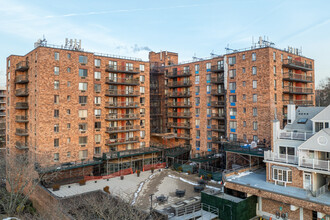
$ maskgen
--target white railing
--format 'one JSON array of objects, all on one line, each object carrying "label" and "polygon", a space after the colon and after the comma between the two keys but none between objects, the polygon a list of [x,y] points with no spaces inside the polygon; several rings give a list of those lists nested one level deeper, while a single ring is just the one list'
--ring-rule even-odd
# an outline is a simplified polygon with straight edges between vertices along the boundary
[{"label": "white railing", "polygon": [[294,155],[282,154],[277,153],[270,151],[265,151],[264,154],[264,159],[268,161],[281,162],[291,164],[298,164],[298,157]]},{"label": "white railing", "polygon": [[295,132],[281,131],[279,134],[278,138],[281,139],[298,140],[304,141],[308,139],[313,136],[313,133],[311,132]]},{"label": "white railing", "polygon": [[309,158],[299,157],[299,166],[302,167],[313,169],[320,170],[329,171],[330,173],[330,160],[325,160],[313,159]]}]

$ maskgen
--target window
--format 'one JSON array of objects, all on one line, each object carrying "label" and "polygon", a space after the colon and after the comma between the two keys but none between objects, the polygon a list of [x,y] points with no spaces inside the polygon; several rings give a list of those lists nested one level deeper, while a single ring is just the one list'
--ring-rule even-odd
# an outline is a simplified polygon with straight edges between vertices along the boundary
[{"label": "window", "polygon": [[86,91],[87,89],[88,84],[86,83],[79,83],[79,90],[82,91]]},{"label": "window", "polygon": [[145,99],[146,98],[142,97],[140,99],[140,104],[144,105],[145,103]]},{"label": "window", "polygon": [[79,104],[87,104],[87,96],[79,96]]},{"label": "window", "polygon": [[83,64],[87,64],[88,58],[87,60],[87,56],[80,55],[79,58],[79,63]]},{"label": "window", "polygon": [[100,59],[96,59],[94,60],[94,64],[96,67],[100,67],[101,63],[101,60]]},{"label": "window", "polygon": [[198,115],[200,114],[200,108],[196,108],[195,110],[195,114]]},{"label": "window", "polygon": [[79,151],[79,159],[86,159],[88,156],[88,150],[81,150],[83,151]]},{"label": "window", "polygon": [[68,109],[66,110],[67,114],[68,115],[72,114],[71,113],[70,109]]},{"label": "window", "polygon": [[101,154],[101,148],[99,147],[95,147],[94,150],[94,154],[97,155]]},{"label": "window", "polygon": [[230,116],[236,116],[237,114],[237,109],[235,108],[230,108]]},{"label": "window", "polygon": [[140,121],[140,126],[143,127],[145,126],[145,120],[143,119],[141,120]]},{"label": "window", "polygon": [[79,117],[82,118],[87,118],[87,110],[79,110],[78,113]]},{"label": "window", "polygon": [[114,70],[117,70],[117,61],[109,61],[109,67]]},{"label": "window", "polygon": [[211,91],[211,86],[209,85],[207,85],[207,93],[210,93]]},{"label": "window", "polygon": [[69,138],[71,137],[67,138],[67,143],[70,143],[71,142],[71,138]]},{"label": "window", "polygon": [[55,75],[59,75],[59,67],[55,66],[54,69],[54,73]]},{"label": "window", "polygon": [[207,108],[207,115],[211,115],[212,111],[210,108]]},{"label": "window", "polygon": [[206,63],[206,69],[209,70],[211,69],[211,63]]},{"label": "window", "polygon": [[144,83],[145,81],[145,76],[144,75],[140,75],[140,79],[139,77],[140,81],[140,82]]},{"label": "window", "polygon": [[67,123],[67,129],[70,129],[71,128],[71,124],[69,123]]},{"label": "window", "polygon": [[141,117],[144,117],[145,115],[145,108],[140,108],[140,113]]},{"label": "window", "polygon": [[57,89],[55,90],[59,89],[59,82],[60,81],[56,80],[54,82],[54,89]]},{"label": "window", "polygon": [[101,72],[94,72],[94,78],[98,80],[102,79],[101,78]]},{"label": "window", "polygon": [[243,107],[243,113],[246,113],[246,109],[247,108]]},{"label": "window", "polygon": [[288,183],[292,182],[292,170],[286,168],[280,169],[280,167],[275,167],[277,168],[273,168],[273,180],[277,181],[286,182],[290,182]]},{"label": "window", "polygon": [[82,77],[87,77],[87,74],[88,70],[86,69],[79,69],[79,76]]},{"label": "window", "polygon": [[196,135],[199,139],[200,135],[200,130],[196,130]]},{"label": "window", "polygon": [[197,119],[195,120],[196,126],[200,126],[200,119]]},{"label": "window", "polygon": [[94,84],[94,92],[98,93],[101,92],[101,84]]},{"label": "window", "polygon": [[230,82],[229,85],[229,90],[236,90],[236,82]]},{"label": "window", "polygon": [[126,63],[126,71],[133,71],[133,63]]},{"label": "window", "polygon": [[58,62],[59,58],[59,54],[60,53],[56,52],[54,54],[55,61],[56,59]]},{"label": "window", "polygon": [[195,77],[195,84],[199,84],[200,78],[199,74],[198,76],[197,74]]},{"label": "window", "polygon": [[245,60],[245,54],[242,55],[242,60]]},{"label": "window", "polygon": [[59,147],[59,139],[54,139],[54,147]]},{"label": "window", "polygon": [[273,66],[273,71],[275,77],[276,75],[276,66]]},{"label": "window", "polygon": [[69,52],[67,55],[68,60],[69,59],[71,59],[71,54]]},{"label": "window", "polygon": [[67,69],[68,74],[69,73],[71,73],[71,68],[69,66]]},{"label": "window", "polygon": [[143,130],[140,131],[140,136],[142,139],[145,138],[145,131]]},{"label": "window", "polygon": [[71,96],[69,94],[67,97],[67,101],[70,101],[71,100]]},{"label": "window", "polygon": [[235,121],[230,121],[229,126],[230,124],[230,129],[236,129],[237,127],[237,122]]},{"label": "window", "polygon": [[59,95],[54,95],[54,104],[59,104]]},{"label": "window", "polygon": [[54,153],[54,161],[59,161],[59,153]]},{"label": "window", "polygon": [[199,70],[199,64],[195,64],[195,71],[198,72]]},{"label": "window", "polygon": [[258,129],[258,125],[257,121],[254,121],[253,124],[253,130],[257,130]]},{"label": "window", "polygon": [[253,136],[253,141],[258,142],[258,136],[254,135]]},{"label": "window", "polygon": [[230,141],[237,141],[237,134],[233,134],[231,133],[229,137]]},{"label": "window", "polygon": [[243,127],[246,127],[246,121],[243,121]]},{"label": "window", "polygon": [[101,122],[95,122],[95,126],[94,127],[96,130],[100,130],[101,128]]},{"label": "window", "polygon": [[145,65],[144,64],[140,64],[140,71],[143,72],[145,71]]},{"label": "window", "polygon": [[145,87],[141,86],[140,89],[140,93],[143,94],[145,93]]},{"label": "window", "polygon": [[242,68],[242,73],[245,73],[246,71],[245,67]]},{"label": "window", "polygon": [[252,53],[252,61],[256,61],[256,53]]},{"label": "window", "polygon": [[54,111],[54,117],[57,118],[59,117],[59,111],[60,110],[56,109]]},{"label": "window", "polygon": [[95,143],[98,144],[100,144],[101,140],[101,134],[96,134],[94,140],[95,138]]},{"label": "window", "polygon": [[196,147],[199,148],[200,146],[200,141],[196,141]]},{"label": "window", "polygon": [[54,127],[54,132],[57,133],[59,132],[59,124],[55,124]]},{"label": "window", "polygon": [[255,106],[253,109],[253,116],[257,116],[259,114],[257,112],[257,108]]},{"label": "window", "polygon": [[276,80],[274,80],[274,90],[276,90]]},{"label": "window", "polygon": [[324,127],[324,123],[322,122],[315,122],[315,132],[317,132],[323,129]]},{"label": "window", "polygon": [[67,153],[67,157],[71,157],[71,152],[69,150]]},{"label": "window", "polygon": [[81,136],[83,137],[79,137],[79,145],[86,145],[87,143],[87,136]]},{"label": "window", "polygon": [[200,87],[198,86],[195,87],[195,92],[198,93],[200,93]]},{"label": "window", "polygon": [[256,75],[257,73],[257,68],[258,67],[254,66],[252,68],[252,75]]},{"label": "window", "polygon": [[87,131],[87,123],[80,123],[78,126],[78,128],[80,132],[84,132]]},{"label": "window", "polygon": [[274,100],[276,105],[277,99],[277,94],[275,92],[274,96]]},{"label": "window", "polygon": [[207,142],[207,149],[212,149],[212,143],[211,142]]},{"label": "window", "polygon": [[236,102],[236,95],[230,95],[229,98],[229,102]]},{"label": "window", "polygon": [[236,69],[231,69],[233,70],[229,70],[229,76],[232,80],[233,79],[236,77]]},{"label": "window", "polygon": [[257,102],[257,94],[253,94],[253,101],[254,103]]},{"label": "window", "polygon": [[229,65],[233,65],[236,64],[236,56],[232,57],[229,57]]},{"label": "window", "polygon": [[211,74],[207,74],[206,76],[206,80],[209,81],[211,81]]},{"label": "window", "polygon": [[94,112],[95,116],[101,116],[101,109],[95,109]]},{"label": "window", "polygon": [[94,97],[94,104],[98,104],[97,105],[101,104],[101,97]]},{"label": "window", "polygon": [[253,80],[252,86],[253,84],[253,89],[256,89],[257,87],[257,80]]},{"label": "window", "polygon": [[67,83],[67,87],[70,87],[71,86],[71,82],[69,80]]},{"label": "window", "polygon": [[276,61],[276,52],[273,52],[273,61]]},{"label": "window", "polygon": [[243,81],[243,87],[247,86],[246,85],[246,81]]},{"label": "window", "polygon": [[281,62],[283,62],[283,54],[281,54]]},{"label": "window", "polygon": [[242,99],[245,100],[246,100],[246,94],[243,94]]},{"label": "window", "polygon": [[200,97],[196,97],[195,99],[196,105],[199,105],[200,103]]}]

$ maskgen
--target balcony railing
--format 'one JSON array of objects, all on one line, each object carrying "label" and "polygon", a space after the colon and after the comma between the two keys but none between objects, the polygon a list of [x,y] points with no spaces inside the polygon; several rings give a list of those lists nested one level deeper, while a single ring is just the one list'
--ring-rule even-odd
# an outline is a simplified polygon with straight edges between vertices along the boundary
[{"label": "balcony railing", "polygon": [[142,148],[126,150],[122,151],[111,151],[106,153],[107,158],[121,158],[134,156],[138,155],[149,154],[159,152],[161,151],[157,148],[153,147],[142,147]]},{"label": "balcony railing", "polygon": [[283,100],[283,105],[294,104],[298,106],[312,106],[313,104],[313,100]]},{"label": "balcony railing", "polygon": [[283,88],[283,92],[285,93],[300,94],[313,94],[313,90],[312,88],[296,87],[286,86]]},{"label": "balcony railing", "polygon": [[15,147],[18,149],[22,150],[29,149],[29,147],[28,143],[21,142],[17,141]]},{"label": "balcony railing", "polygon": [[106,77],[106,83],[109,84],[115,84],[132,85],[139,85],[140,83],[138,78],[134,79],[130,78],[122,78]]},{"label": "balcony railing", "polygon": [[294,155],[282,154],[276,153],[269,150],[264,152],[264,159],[267,161],[271,161],[284,163],[291,164],[298,164],[298,157]]},{"label": "balcony railing", "polygon": [[306,71],[312,71],[313,69],[311,64],[309,64],[298,61],[291,59],[284,59],[283,62],[283,66],[288,67],[286,68],[298,69]]},{"label": "balcony railing", "polygon": [[224,150],[227,151],[234,152],[242,154],[254,155],[255,156],[264,157],[264,151],[266,151],[270,150],[270,147],[266,147],[263,145],[259,145],[255,148],[251,148],[251,146],[242,142],[227,142],[223,144],[224,146]]},{"label": "balcony railing", "polygon": [[19,75],[15,76],[15,83],[19,84],[28,83],[29,82],[28,75],[26,74],[22,75]]},{"label": "balcony railing", "polygon": [[181,108],[188,107],[192,107],[191,103],[187,102],[170,102],[166,104],[169,106],[167,107],[177,107]]},{"label": "balcony railing", "polygon": [[283,74],[283,80],[291,81],[306,82],[313,82],[313,80],[312,76],[310,76],[303,74],[299,74],[287,72]]},{"label": "balcony railing", "polygon": [[168,82],[167,86],[170,87],[188,87],[192,86],[192,83],[189,81],[178,81],[174,82]]},{"label": "balcony railing", "polygon": [[187,128],[187,129],[191,128],[191,124],[189,123],[181,123],[173,122],[169,122],[168,125],[170,127],[183,128]]},{"label": "balcony railing", "polygon": [[225,119],[226,115],[225,114],[213,113],[212,113],[211,117],[214,119]]},{"label": "balcony railing", "polygon": [[16,109],[20,109],[25,110],[29,108],[28,103],[29,102],[17,102],[15,107]]},{"label": "balcony railing", "polygon": [[211,71],[214,72],[223,72],[224,70],[224,65],[214,65],[212,66],[211,67]]},{"label": "balcony railing", "polygon": [[106,102],[106,106],[104,107],[109,108],[138,108],[139,106],[139,102],[115,102],[117,103],[110,102]]},{"label": "balcony railing", "polygon": [[191,93],[188,91],[184,92],[177,92],[169,93],[168,96],[171,97],[191,97]]},{"label": "balcony railing", "polygon": [[16,116],[15,119],[16,122],[21,122],[25,123],[28,122],[28,116]]},{"label": "balcony railing", "polygon": [[212,101],[211,103],[211,107],[224,107],[225,106],[225,102],[223,101]]},{"label": "balcony railing", "polygon": [[22,61],[16,64],[16,71],[27,71],[29,68],[29,62],[27,61]]},{"label": "balcony railing", "polygon": [[137,68],[126,66],[119,66],[111,65],[107,65],[106,67],[106,71],[109,72],[117,72],[132,73],[140,73],[139,68]]},{"label": "balcony railing", "polygon": [[112,121],[113,120],[134,120],[139,119],[139,115],[137,114],[123,114],[111,113],[106,115],[106,120]]},{"label": "balcony railing", "polygon": [[215,131],[225,132],[226,128],[226,126],[224,125],[213,125],[212,124],[211,129]]},{"label": "balcony railing", "polygon": [[224,95],[224,93],[225,95],[224,90],[219,90],[215,89],[211,91],[211,95],[216,95],[214,96],[220,95]]},{"label": "balcony railing", "polygon": [[313,133],[311,132],[294,132],[284,131],[280,131],[278,138],[280,139],[295,140],[304,141],[308,139],[313,136]]},{"label": "balcony railing", "polygon": [[212,77],[211,79],[211,83],[216,84],[220,84],[224,83],[224,78],[216,77]]},{"label": "balcony railing", "polygon": [[140,127],[139,125],[134,125],[130,126],[123,126],[111,127],[107,127],[106,130],[107,133],[117,133],[122,132],[137,131],[141,128]]},{"label": "balcony railing", "polygon": [[191,113],[189,112],[168,112],[168,117],[179,118],[188,118],[192,117]]},{"label": "balcony railing", "polygon": [[107,139],[106,141],[106,145],[111,146],[126,144],[135,143],[139,141],[139,137],[133,137],[131,138],[123,138],[111,139]]},{"label": "balcony railing", "polygon": [[215,143],[221,143],[226,139],[221,139],[221,137],[212,137],[212,142]]},{"label": "balcony railing", "polygon": [[106,93],[107,96],[138,96],[140,95],[139,91],[135,90],[107,90]]},{"label": "balcony railing", "polygon": [[184,139],[189,140],[191,139],[191,134],[189,134],[177,133],[176,136],[176,138],[180,139]]},{"label": "balcony railing", "polygon": [[24,88],[20,88],[22,89],[18,89],[15,91],[15,95],[19,97],[28,96],[29,94],[29,93],[28,89]]},{"label": "balcony railing", "polygon": [[[6,113],[4,112],[0,112],[0,116],[6,116]],[[5,110],[5,109],[4,108],[4,110]]]},{"label": "balcony railing", "polygon": [[326,171],[330,172],[330,160],[323,160],[315,159],[305,158],[301,156],[299,158],[299,166],[302,167],[311,169],[315,170],[319,170]]},{"label": "balcony railing", "polygon": [[170,78],[181,77],[186,77],[191,76],[191,74],[190,70],[179,70],[181,71],[171,72],[167,73],[166,77]]},{"label": "balcony railing", "polygon": [[28,129],[24,129],[16,128],[16,133],[15,134],[19,136],[28,136]]}]

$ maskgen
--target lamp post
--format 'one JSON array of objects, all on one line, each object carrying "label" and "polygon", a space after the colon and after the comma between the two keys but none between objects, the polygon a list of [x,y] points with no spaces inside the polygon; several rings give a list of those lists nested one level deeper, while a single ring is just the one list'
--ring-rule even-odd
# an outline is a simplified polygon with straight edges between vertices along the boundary
[{"label": "lamp post", "polygon": [[150,194],[150,200],[151,204],[150,209],[150,214],[153,208],[152,207],[152,198],[154,194]]}]

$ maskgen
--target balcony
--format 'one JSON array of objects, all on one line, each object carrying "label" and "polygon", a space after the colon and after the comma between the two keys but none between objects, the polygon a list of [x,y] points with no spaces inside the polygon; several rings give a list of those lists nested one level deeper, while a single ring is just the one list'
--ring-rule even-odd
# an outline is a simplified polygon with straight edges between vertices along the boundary
[{"label": "balcony", "polygon": [[106,115],[106,119],[104,120],[111,121],[128,120],[135,120],[139,119],[139,115],[137,114],[123,114],[111,113]]},{"label": "balcony", "polygon": [[153,147],[142,147],[142,148],[126,150],[122,151],[111,151],[106,153],[107,158],[109,159],[122,158],[136,156],[146,154],[150,154],[159,152],[162,151],[157,148]]},{"label": "balcony", "polygon": [[168,127],[179,128],[190,129],[191,127],[190,123],[189,122],[185,123],[170,122],[168,123]]},{"label": "balcony", "polygon": [[123,126],[111,127],[107,127],[106,129],[106,133],[114,133],[129,132],[138,131],[140,130],[140,126],[138,125],[133,125],[129,126]]},{"label": "balcony", "polygon": [[27,110],[29,108],[28,103],[29,102],[17,102],[15,108],[16,109],[23,110]]},{"label": "balcony", "polygon": [[270,150],[270,148],[263,145],[259,145],[255,148],[251,148],[251,146],[247,144],[238,142],[228,142],[224,143],[224,150],[227,151],[235,153],[251,155],[259,157],[264,157],[264,152]]},{"label": "balcony", "polygon": [[106,102],[106,106],[104,107],[109,108],[139,108],[139,102],[118,102],[114,103],[110,102]]},{"label": "balcony", "polygon": [[293,132],[285,131],[281,131],[278,136],[279,139],[294,140],[305,141],[314,135],[313,134],[312,132]]},{"label": "balcony", "polygon": [[308,168],[308,169],[324,171],[330,172],[330,160],[322,160],[310,158],[305,158],[301,156],[299,158],[299,167],[304,168]]},{"label": "balcony", "polygon": [[191,103],[187,102],[171,102],[167,103],[168,108],[169,107],[176,108],[188,108],[192,107]]},{"label": "balcony", "polygon": [[170,78],[183,77],[187,77],[191,76],[191,74],[190,70],[179,70],[181,71],[171,72],[167,73],[166,77]]},{"label": "balcony", "polygon": [[6,98],[6,93],[0,93],[0,98]]},{"label": "balcony", "polygon": [[28,133],[28,129],[24,129],[16,128],[16,130],[15,134],[18,136],[28,136],[29,134]]},{"label": "balcony", "polygon": [[168,112],[167,116],[171,118],[191,118],[192,116],[193,115],[189,112]]},{"label": "balcony", "polygon": [[283,105],[294,104],[297,106],[313,106],[313,100],[283,100]]},{"label": "balcony", "polygon": [[221,139],[221,137],[212,137],[212,142],[215,143],[224,143],[222,142],[226,139]]},{"label": "balcony", "polygon": [[21,123],[27,123],[28,121],[28,116],[16,116],[15,119],[16,122]]},{"label": "balcony", "polygon": [[226,126],[224,125],[212,125],[211,128],[212,131],[223,132],[225,132],[226,128]]},{"label": "balcony", "polygon": [[[5,112],[0,112],[0,116],[2,117],[7,115],[6,114]],[[5,109],[4,108],[4,110],[5,110]]]},{"label": "balcony", "polygon": [[28,75],[26,74],[22,75],[17,75],[15,78],[15,83],[18,84],[24,84],[29,82]]},{"label": "balcony", "polygon": [[176,81],[174,82],[168,82],[167,86],[171,88],[182,87],[188,87],[192,86],[192,83],[189,81],[184,82],[186,81]]},{"label": "balcony", "polygon": [[130,138],[123,138],[111,139],[107,139],[106,141],[106,145],[109,146],[114,146],[128,144],[135,143],[139,142],[139,137],[134,137]]},{"label": "balcony", "polygon": [[224,72],[224,65],[214,65],[212,66],[211,67],[211,72]]},{"label": "balcony", "polygon": [[226,116],[225,114],[213,113],[212,112],[211,118],[213,119],[224,120]]},{"label": "balcony", "polygon": [[224,82],[224,78],[216,77],[212,77],[211,79],[211,83],[216,84],[223,84]]},{"label": "balcony", "polygon": [[220,107],[224,107],[225,106],[225,102],[223,101],[212,101],[211,103],[211,107],[216,107],[216,108]]},{"label": "balcony", "polygon": [[116,96],[131,97],[135,97],[140,95],[139,91],[135,90],[107,90],[105,94],[107,96]]},{"label": "balcony", "polygon": [[124,85],[139,85],[140,83],[138,78],[134,79],[130,78],[112,78],[106,77],[106,82],[107,84]]},{"label": "balcony", "polygon": [[184,92],[177,92],[169,93],[168,96],[169,97],[173,98],[178,97],[178,98],[183,97],[191,97],[191,93],[188,91]]},{"label": "balcony", "polygon": [[191,140],[192,138],[190,134],[177,133],[175,138],[180,139]]},{"label": "balcony", "polygon": [[217,96],[224,95],[225,95],[225,94],[224,90],[219,90],[215,89],[211,91],[211,95]]},{"label": "balcony", "polygon": [[296,69],[306,71],[312,71],[313,69],[311,64],[309,64],[298,61],[291,59],[284,59],[282,65],[287,68],[294,69]]},{"label": "balcony", "polygon": [[283,80],[290,81],[302,82],[309,83],[313,82],[313,78],[314,77],[303,74],[299,74],[287,72],[283,74]]},{"label": "balcony", "polygon": [[131,66],[132,67],[126,66],[121,66],[107,65],[105,70],[108,72],[126,73],[137,74],[140,72],[139,68],[135,68]]},{"label": "balcony", "polygon": [[24,150],[29,149],[29,147],[28,143],[21,142],[17,141],[15,147],[20,150]]},{"label": "balcony", "polygon": [[16,65],[16,71],[18,71],[23,72],[28,70],[29,69],[29,65],[28,61],[22,61],[17,64]]},{"label": "balcony", "polygon": [[276,153],[269,150],[264,152],[264,158],[266,161],[270,161],[283,163],[290,164],[298,164],[298,157],[294,155],[282,154]]},{"label": "balcony", "polygon": [[18,89],[15,91],[15,95],[18,97],[25,97],[29,95],[29,93],[28,89],[24,88],[20,88],[22,89]]},{"label": "balcony", "polygon": [[313,94],[313,90],[312,88],[296,87],[288,86],[284,86],[283,91],[283,93],[298,94]]}]

